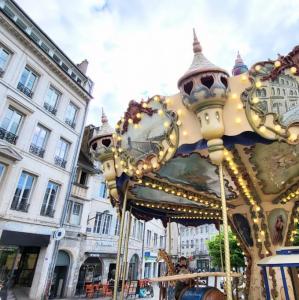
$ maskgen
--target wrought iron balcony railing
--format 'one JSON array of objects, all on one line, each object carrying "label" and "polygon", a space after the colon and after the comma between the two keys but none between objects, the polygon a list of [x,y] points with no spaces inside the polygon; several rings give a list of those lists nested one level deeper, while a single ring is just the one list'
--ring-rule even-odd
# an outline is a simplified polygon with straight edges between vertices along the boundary
[{"label": "wrought iron balcony railing", "polygon": [[18,198],[17,198],[15,199],[14,199],[11,205],[11,209],[13,210],[25,212],[28,212],[29,206],[30,204],[23,200],[22,202],[22,199],[19,203]]},{"label": "wrought iron balcony railing", "polygon": [[27,96],[31,98],[33,97],[33,91],[26,87],[25,85],[20,82],[19,81],[17,88],[19,90]]},{"label": "wrought iron balcony railing", "polygon": [[55,156],[54,161],[57,166],[59,166],[63,168],[67,167],[66,166],[67,161],[61,158],[62,157]]},{"label": "wrought iron balcony railing", "polygon": [[31,144],[29,150],[29,152],[42,158],[44,157],[45,149],[44,149],[33,144]]},{"label": "wrought iron balcony railing", "polygon": [[48,111],[54,115],[56,115],[57,111],[57,109],[49,104],[45,102],[44,104],[44,108]]},{"label": "wrought iron balcony railing", "polygon": [[18,136],[0,127],[0,139],[6,140],[7,141],[12,144],[16,144],[16,143]]},{"label": "wrought iron balcony railing", "polygon": [[67,119],[65,119],[65,123],[67,124],[73,128],[75,128],[76,124],[73,120]]},{"label": "wrought iron balcony railing", "polygon": [[49,217],[53,218],[55,213],[55,211],[53,207],[54,206],[48,206],[50,205],[46,206],[45,204],[43,204],[41,210],[40,215]]}]

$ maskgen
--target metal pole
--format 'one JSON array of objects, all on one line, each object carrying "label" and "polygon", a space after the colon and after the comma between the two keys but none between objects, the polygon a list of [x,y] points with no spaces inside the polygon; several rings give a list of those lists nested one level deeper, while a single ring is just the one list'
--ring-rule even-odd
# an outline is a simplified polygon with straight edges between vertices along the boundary
[{"label": "metal pole", "polygon": [[221,268],[221,272],[224,272],[223,263],[223,258],[222,249],[222,245],[221,230],[221,225],[219,221],[219,232],[220,248],[220,254]]},{"label": "metal pole", "polygon": [[117,294],[119,275],[120,265],[121,251],[123,239],[124,229],[125,218],[126,212],[127,198],[128,186],[129,188],[128,183],[125,190],[123,205],[122,210],[121,222],[120,227],[120,233],[118,243],[118,252],[116,266],[115,278],[114,287],[113,300],[117,300]]},{"label": "metal pole", "polygon": [[222,210],[223,226],[224,240],[225,260],[226,281],[227,300],[233,300],[232,295],[232,286],[230,270],[231,270],[230,263],[230,252],[229,245],[228,228],[227,211],[225,195],[224,183],[223,172],[223,166],[220,162],[219,169],[220,184],[221,194]]},{"label": "metal pole", "polygon": [[285,274],[284,269],[284,267],[282,266],[280,267],[282,278],[283,283],[285,294],[285,298],[286,300],[290,300],[289,294],[288,292],[288,288]]},{"label": "metal pole", "polygon": [[141,266],[140,273],[141,273],[139,277],[141,278],[139,279],[143,279],[144,277],[143,263],[144,261],[144,251],[145,235],[146,227],[146,223],[144,220],[143,225],[142,240],[142,251],[141,255],[142,253],[141,260]]},{"label": "metal pole", "polygon": [[171,257],[171,220],[169,217],[169,224],[168,222],[169,226],[169,235],[168,248],[169,246],[168,252]]},{"label": "metal pole", "polygon": [[128,222],[127,229],[127,230],[125,238],[125,242],[124,259],[123,268],[122,281],[122,285],[120,299],[123,300],[124,296],[124,292],[125,282],[127,272],[128,262],[128,249],[130,236],[132,217],[131,212],[131,208],[128,216],[129,220]]},{"label": "metal pole", "polygon": [[265,266],[263,266],[262,269],[263,277],[265,286],[266,294],[266,300],[271,300],[270,293],[270,289],[267,276],[267,271]]}]

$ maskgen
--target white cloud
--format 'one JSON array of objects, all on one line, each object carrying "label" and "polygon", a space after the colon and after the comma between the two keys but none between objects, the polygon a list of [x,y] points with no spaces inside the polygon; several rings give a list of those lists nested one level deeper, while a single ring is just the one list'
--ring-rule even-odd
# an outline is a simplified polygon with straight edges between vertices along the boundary
[{"label": "white cloud", "polygon": [[130,99],[139,100],[143,97],[158,94],[172,94],[177,92],[176,82],[189,66],[192,60],[192,27],[196,28],[206,56],[213,62],[230,71],[238,49],[250,65],[256,60],[262,60],[270,57],[274,58],[277,52],[286,53],[299,41],[299,19],[298,0],[290,0],[286,3],[280,0],[264,1],[255,0],[243,2],[234,0],[224,1],[184,0],[186,1],[174,0],[78,0],[74,1],[64,0],[17,0],[20,5],[36,22],[64,51],[75,62],[80,62],[86,57],[89,61],[88,75],[95,81],[94,99],[89,114],[88,123],[99,124],[100,109],[103,105],[112,124],[116,123],[125,110]]}]

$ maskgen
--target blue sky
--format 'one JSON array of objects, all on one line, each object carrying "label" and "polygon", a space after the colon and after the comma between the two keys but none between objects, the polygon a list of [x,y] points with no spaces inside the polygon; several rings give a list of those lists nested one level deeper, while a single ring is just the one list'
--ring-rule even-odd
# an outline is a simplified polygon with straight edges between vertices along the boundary
[{"label": "blue sky", "polygon": [[99,124],[101,107],[104,107],[112,126],[119,119],[127,107],[128,102],[133,99],[138,100],[156,94],[172,95],[178,92],[177,81],[190,65],[192,60],[192,28],[195,27],[205,55],[211,62],[231,71],[238,49],[247,64],[251,65],[256,61],[276,58],[278,53],[285,55],[299,42],[299,0],[251,0],[245,1],[235,0],[70,0],[17,0],[17,2],[76,64],[86,58],[89,62],[88,75],[95,82],[94,97],[89,112],[88,123]]}]

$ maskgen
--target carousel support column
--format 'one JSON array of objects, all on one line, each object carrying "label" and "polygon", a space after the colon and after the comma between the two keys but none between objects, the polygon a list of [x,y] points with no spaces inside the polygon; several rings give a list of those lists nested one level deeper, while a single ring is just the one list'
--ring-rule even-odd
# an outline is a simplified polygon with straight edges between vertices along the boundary
[{"label": "carousel support column", "polygon": [[126,213],[127,198],[128,188],[129,187],[127,184],[125,191],[123,204],[122,211],[120,229],[120,233],[118,243],[118,247],[116,267],[115,277],[114,288],[113,300],[117,300],[117,293],[119,277],[120,269],[121,252],[123,239],[124,229]]},{"label": "carousel support column", "polygon": [[131,212],[131,208],[128,217],[129,219],[127,227],[127,231],[125,237],[125,243],[124,260],[123,267],[122,282],[122,286],[121,291],[120,300],[123,300],[124,296],[125,281],[127,272],[128,264],[128,252],[131,227],[132,217]]},{"label": "carousel support column", "polygon": [[286,300],[290,300],[288,291],[288,287],[285,274],[284,267],[280,267],[282,278],[284,288]]},{"label": "carousel support column", "polygon": [[230,254],[229,243],[228,230],[227,211],[225,195],[224,183],[223,172],[223,166],[221,162],[219,165],[220,184],[221,192],[222,212],[223,224],[224,241],[225,259],[226,282],[226,284],[227,300],[232,300],[232,287],[231,276],[230,269],[231,271],[230,260]]}]

